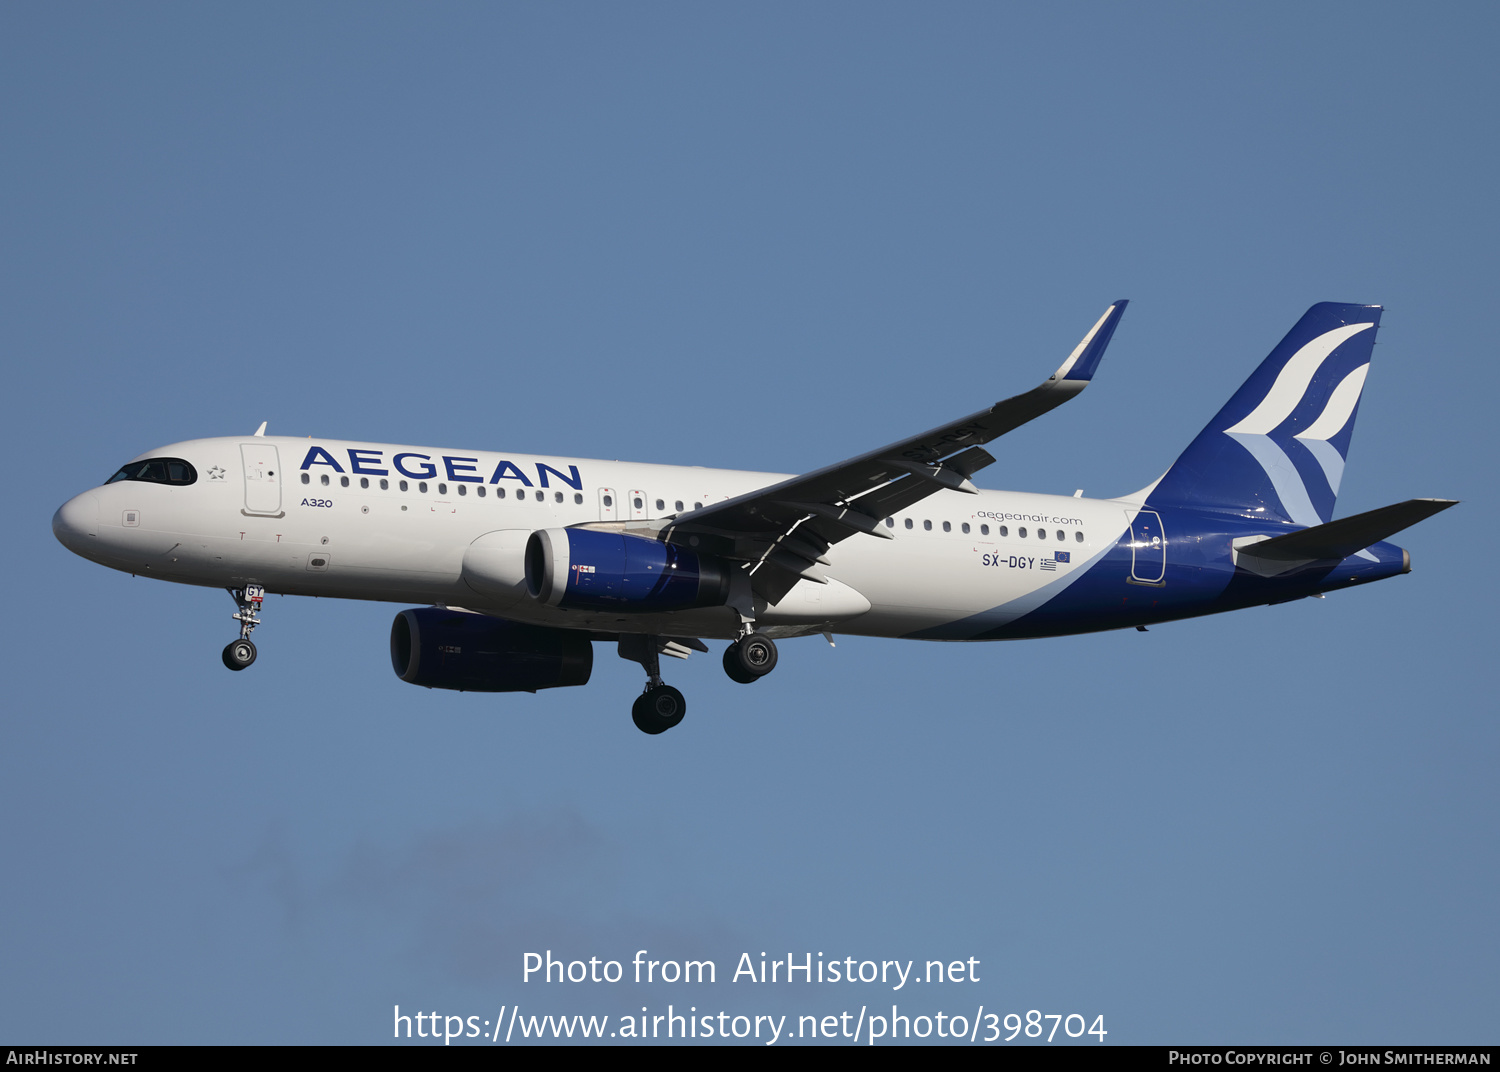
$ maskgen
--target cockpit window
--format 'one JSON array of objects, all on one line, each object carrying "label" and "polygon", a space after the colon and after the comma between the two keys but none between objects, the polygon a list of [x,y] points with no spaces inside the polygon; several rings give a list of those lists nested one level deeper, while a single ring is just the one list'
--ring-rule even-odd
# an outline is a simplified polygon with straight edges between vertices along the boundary
[{"label": "cockpit window", "polygon": [[182,459],[168,458],[159,458],[129,463],[123,467],[105,483],[110,484],[121,481],[141,481],[183,486],[195,483],[198,475],[192,465]]}]

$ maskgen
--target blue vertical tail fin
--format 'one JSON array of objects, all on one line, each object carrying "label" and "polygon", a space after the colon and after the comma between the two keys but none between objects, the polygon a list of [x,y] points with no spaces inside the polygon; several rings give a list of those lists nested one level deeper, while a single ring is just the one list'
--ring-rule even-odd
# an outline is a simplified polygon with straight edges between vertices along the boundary
[{"label": "blue vertical tail fin", "polygon": [[1312,527],[1331,520],[1382,309],[1378,306],[1324,303],[1312,306],[1151,490],[1147,505],[1222,510]]}]

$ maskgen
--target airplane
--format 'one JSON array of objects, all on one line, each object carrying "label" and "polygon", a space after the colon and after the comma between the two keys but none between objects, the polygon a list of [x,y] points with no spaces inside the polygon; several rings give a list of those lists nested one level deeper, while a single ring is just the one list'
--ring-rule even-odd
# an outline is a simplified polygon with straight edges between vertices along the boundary
[{"label": "airplane", "polygon": [[396,614],[389,642],[400,680],[429,688],[522,693],[588,683],[595,642],[611,642],[648,675],[631,717],[643,733],[658,734],[681,723],[686,701],[661,675],[660,658],[709,651],[704,639],[724,640],[723,669],[734,682],[752,685],[777,667],[777,639],[840,634],[946,641],[1010,640],[1128,628],[1313,596],[1410,572],[1410,554],[1385,538],[1456,503],[1419,498],[1337,520],[1332,517],[1382,307],[1324,302],[1311,307],[1165,473],[1140,491],[1108,500],[978,489],[972,477],[995,459],[984,446],[1076,396],[1090,383],[1127,306],[1112,303],[1058,369],[1038,387],[926,432],[800,476],[361,442],[255,434],[179,442],[142,454],[56,511],[52,531],[66,548],[94,562],[135,575],[229,590],[240,632],[221,655],[230,671],[252,665],[265,592],[425,604]]}]

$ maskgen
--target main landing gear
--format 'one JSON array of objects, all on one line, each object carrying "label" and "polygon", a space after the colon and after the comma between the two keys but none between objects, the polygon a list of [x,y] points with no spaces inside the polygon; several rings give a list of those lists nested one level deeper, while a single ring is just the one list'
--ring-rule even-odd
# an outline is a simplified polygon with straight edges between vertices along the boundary
[{"label": "main landing gear", "polygon": [[[677,640],[649,635],[625,634],[618,638],[618,652],[621,658],[637,662],[645,669],[648,679],[642,693],[632,705],[632,719],[639,730],[650,735],[659,734],[678,725],[685,715],[686,705],[682,692],[662,682],[659,657],[663,653],[685,659],[691,650],[707,651],[707,647],[697,640]],[[724,651],[723,667],[731,679],[742,684],[751,683],[771,672],[777,664],[778,655],[775,643],[765,634],[754,632],[752,622],[746,621],[742,628],[742,635]]]},{"label": "main landing gear", "polygon": [[[659,734],[678,725],[684,717],[686,708],[685,699],[680,691],[664,683],[661,679],[659,657],[663,649],[678,657],[686,657],[689,649],[682,643],[648,635],[627,635],[619,636],[618,653],[622,658],[640,663],[647,673],[648,680],[643,692],[635,701],[632,708],[632,718],[637,728],[650,735]],[[694,641],[693,646],[706,651],[699,642]]]},{"label": "main landing gear", "polygon": [[753,683],[772,671],[777,664],[778,655],[776,646],[769,636],[755,632],[747,632],[724,650],[723,665],[726,674],[734,681],[741,684]]},{"label": "main landing gear", "polygon": [[256,661],[257,651],[250,637],[255,627],[261,624],[257,614],[263,602],[265,591],[263,585],[247,584],[243,589],[228,589],[237,606],[237,612],[231,617],[240,622],[240,637],[225,647],[222,654],[222,661],[227,668],[234,671],[244,670]]},{"label": "main landing gear", "polygon": [[685,699],[679,690],[663,683],[648,686],[641,696],[637,698],[632,707],[632,718],[637,728],[650,735],[659,734],[679,724],[685,713]]}]

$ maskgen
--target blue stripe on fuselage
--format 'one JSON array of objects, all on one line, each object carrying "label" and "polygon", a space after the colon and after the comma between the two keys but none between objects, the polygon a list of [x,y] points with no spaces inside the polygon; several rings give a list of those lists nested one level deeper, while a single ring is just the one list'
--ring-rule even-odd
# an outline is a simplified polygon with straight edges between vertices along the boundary
[{"label": "blue stripe on fuselage", "polygon": [[1033,638],[1132,627],[1291,600],[1403,573],[1404,557],[1401,548],[1384,542],[1370,546],[1374,561],[1352,556],[1340,562],[1325,560],[1307,563],[1274,577],[1263,577],[1234,565],[1231,554],[1233,539],[1258,535],[1275,536],[1302,528],[1235,515],[1167,508],[1159,510],[1166,539],[1166,568],[1161,585],[1143,584],[1132,580],[1132,534],[1128,527],[1115,544],[1090,560],[1084,568],[1017,599],[955,622],[906,634],[908,638],[938,640],[988,640]]}]

